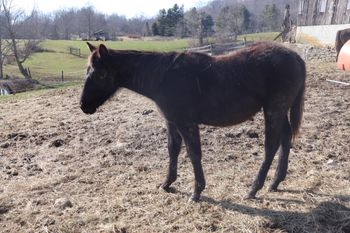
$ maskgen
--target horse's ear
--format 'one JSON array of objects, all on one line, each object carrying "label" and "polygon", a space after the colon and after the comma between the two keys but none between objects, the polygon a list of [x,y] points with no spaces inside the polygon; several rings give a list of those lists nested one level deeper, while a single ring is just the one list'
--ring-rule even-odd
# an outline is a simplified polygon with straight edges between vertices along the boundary
[{"label": "horse's ear", "polygon": [[108,55],[108,50],[106,46],[102,44],[100,44],[98,50],[101,57],[104,57]]},{"label": "horse's ear", "polygon": [[96,47],[88,42],[86,42],[91,52],[95,51],[96,49]]}]

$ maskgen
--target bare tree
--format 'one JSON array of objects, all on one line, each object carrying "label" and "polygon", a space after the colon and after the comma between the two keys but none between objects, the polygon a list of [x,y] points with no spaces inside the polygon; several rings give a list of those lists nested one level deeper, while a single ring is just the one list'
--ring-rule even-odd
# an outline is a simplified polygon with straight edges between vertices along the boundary
[{"label": "bare tree", "polygon": [[20,72],[25,78],[31,80],[31,76],[27,70],[23,65],[23,64],[29,57],[39,42],[35,40],[25,40],[24,45],[20,48],[18,45],[18,39],[20,38],[19,31],[23,23],[27,18],[22,10],[14,8],[12,4],[12,0],[2,0],[1,2],[3,10],[3,21],[4,19],[3,25],[8,37],[8,40],[14,57]]},{"label": "bare tree", "polygon": [[114,38],[118,35],[123,34],[123,30],[124,25],[126,25],[128,21],[124,16],[120,16],[116,14],[111,14],[113,15],[108,16],[106,20],[106,26],[111,34]]},{"label": "bare tree", "polygon": [[0,2],[0,79],[3,79],[4,77],[4,65],[5,61],[12,53],[11,49],[11,45],[8,40],[5,39],[5,30],[4,25],[3,25],[5,21],[4,18],[4,14],[2,6],[2,2]]},{"label": "bare tree", "polygon": [[4,78],[4,67],[6,59],[10,57],[12,54],[11,45],[8,40],[3,40],[5,39],[0,38],[0,79]]},{"label": "bare tree", "polygon": [[75,10],[71,9],[69,10],[60,10],[56,12],[55,13],[54,23],[56,27],[57,38],[63,38],[61,39],[69,40],[73,32],[76,31],[76,14]]},{"label": "bare tree", "polygon": [[87,30],[88,35],[88,39],[91,40],[93,33],[94,29],[94,25],[95,11],[93,7],[92,6],[89,6],[81,8],[78,13],[80,16],[80,25],[85,29],[83,30]]}]

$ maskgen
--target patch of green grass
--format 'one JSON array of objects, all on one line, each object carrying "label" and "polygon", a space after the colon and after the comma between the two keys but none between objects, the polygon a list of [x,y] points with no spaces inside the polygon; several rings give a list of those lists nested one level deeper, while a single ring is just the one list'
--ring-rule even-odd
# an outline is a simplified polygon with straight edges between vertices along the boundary
[{"label": "patch of green grass", "polygon": [[61,83],[53,85],[52,85],[48,87],[43,87],[39,89],[25,92],[18,93],[14,95],[4,95],[0,96],[0,103],[3,102],[19,99],[23,99],[35,96],[38,96],[51,90],[58,89],[63,89],[81,86],[83,82],[79,81],[70,81],[68,82]]},{"label": "patch of green grass", "polygon": [[[44,50],[44,52],[39,52],[32,55],[24,64],[24,66],[30,69],[33,78],[39,80],[47,79],[54,80],[60,80],[62,71],[64,71],[64,78],[68,80],[72,79],[83,78],[85,73],[86,63],[86,59],[89,53],[90,53],[85,41],[57,40],[46,40],[41,42],[41,46]],[[131,49],[134,50],[157,51],[165,52],[170,51],[181,51],[187,47],[188,41],[187,39],[177,39],[175,40],[127,40],[121,41],[91,42],[93,44],[97,45],[100,43],[104,43],[109,48],[123,50]],[[11,76],[16,76],[21,77],[16,64],[5,65],[5,73]],[[72,47],[81,49],[81,57],[76,56],[69,54],[69,47]]]},{"label": "patch of green grass", "polygon": [[245,37],[247,41],[259,41],[263,40],[268,41],[273,41],[274,39],[280,32],[265,32],[261,33],[245,34],[243,34],[238,36],[238,40],[243,40]]},{"label": "patch of green grass", "polygon": [[51,75],[57,74],[61,74],[61,70],[74,71],[80,70],[82,71],[85,67],[86,62],[86,58],[81,58],[73,55],[60,53],[37,53],[28,60],[25,64],[25,66],[34,68],[38,73],[45,73]]},{"label": "patch of green grass", "polygon": [[[43,53],[36,53],[25,62],[24,66],[30,69],[33,78],[40,80],[46,78],[52,79],[55,78],[59,79],[64,71],[64,76],[69,77],[74,77],[76,76],[83,77],[85,72],[86,62],[86,58],[81,58],[69,54],[59,53],[45,52]],[[15,64],[5,65],[5,73],[21,77],[18,68]]]},{"label": "patch of green grass", "polygon": [[[132,49],[133,50],[156,51],[164,52],[173,51],[181,51],[188,46],[188,39],[176,39],[174,40],[135,40],[113,41],[105,41],[101,42],[91,41],[92,44],[97,45],[101,43],[105,44],[108,48],[122,50]],[[69,47],[80,48],[83,56],[87,56],[89,53],[89,51],[85,41],[50,40],[46,40],[41,43],[42,49],[52,50],[58,52],[69,53]]]},{"label": "patch of green grass", "polygon": [[39,90],[24,92],[13,95],[1,95],[0,98],[0,103],[3,102],[14,100],[26,98],[33,96],[37,96],[50,89],[39,89]]}]

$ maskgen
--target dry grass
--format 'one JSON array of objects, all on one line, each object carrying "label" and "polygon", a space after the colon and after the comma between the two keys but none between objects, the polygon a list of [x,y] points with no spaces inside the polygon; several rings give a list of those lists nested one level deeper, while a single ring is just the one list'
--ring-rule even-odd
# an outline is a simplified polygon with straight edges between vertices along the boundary
[{"label": "dry grass", "polygon": [[[350,161],[349,157],[350,97],[349,88],[325,82],[326,78],[336,79],[341,78],[334,64],[308,63],[309,72],[306,97],[305,118],[300,137],[292,149],[287,179],[281,186],[281,192],[269,193],[265,188],[259,192],[256,200],[242,200],[253,179],[262,160],[263,152],[263,120],[260,113],[251,121],[228,128],[202,127],[203,162],[208,185],[203,194],[203,200],[198,203],[187,203],[193,184],[192,169],[183,148],[179,161],[179,177],[174,186],[177,192],[168,194],[157,189],[165,177],[167,162],[165,124],[153,104],[147,99],[124,90],[115,98],[101,108],[97,114],[90,116],[83,115],[78,106],[80,88],[48,91],[42,94],[18,99],[8,98],[1,102],[0,159],[0,232],[187,232],[350,232]],[[63,210],[55,207],[55,201],[60,198],[68,198],[74,206]],[[257,133],[258,137],[249,138],[251,132]],[[272,171],[266,185],[271,181]]]}]

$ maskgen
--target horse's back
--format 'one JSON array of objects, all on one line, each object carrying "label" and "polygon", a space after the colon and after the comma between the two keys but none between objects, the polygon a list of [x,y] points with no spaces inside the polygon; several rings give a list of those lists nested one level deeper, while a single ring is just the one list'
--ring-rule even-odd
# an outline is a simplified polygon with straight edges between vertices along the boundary
[{"label": "horse's back", "polygon": [[177,116],[181,118],[189,118],[196,123],[200,123],[220,126],[237,124],[250,118],[263,107],[267,100],[272,96],[283,99],[287,96],[290,100],[294,98],[301,83],[305,82],[305,78],[301,77],[305,71],[305,65],[299,55],[291,50],[282,46],[272,43],[258,43],[249,46],[246,48],[228,55],[215,57],[197,54],[184,54],[181,60],[177,61],[177,65],[168,74],[167,80],[163,86],[163,100],[164,104],[161,104],[165,110],[171,112],[170,116]]}]

